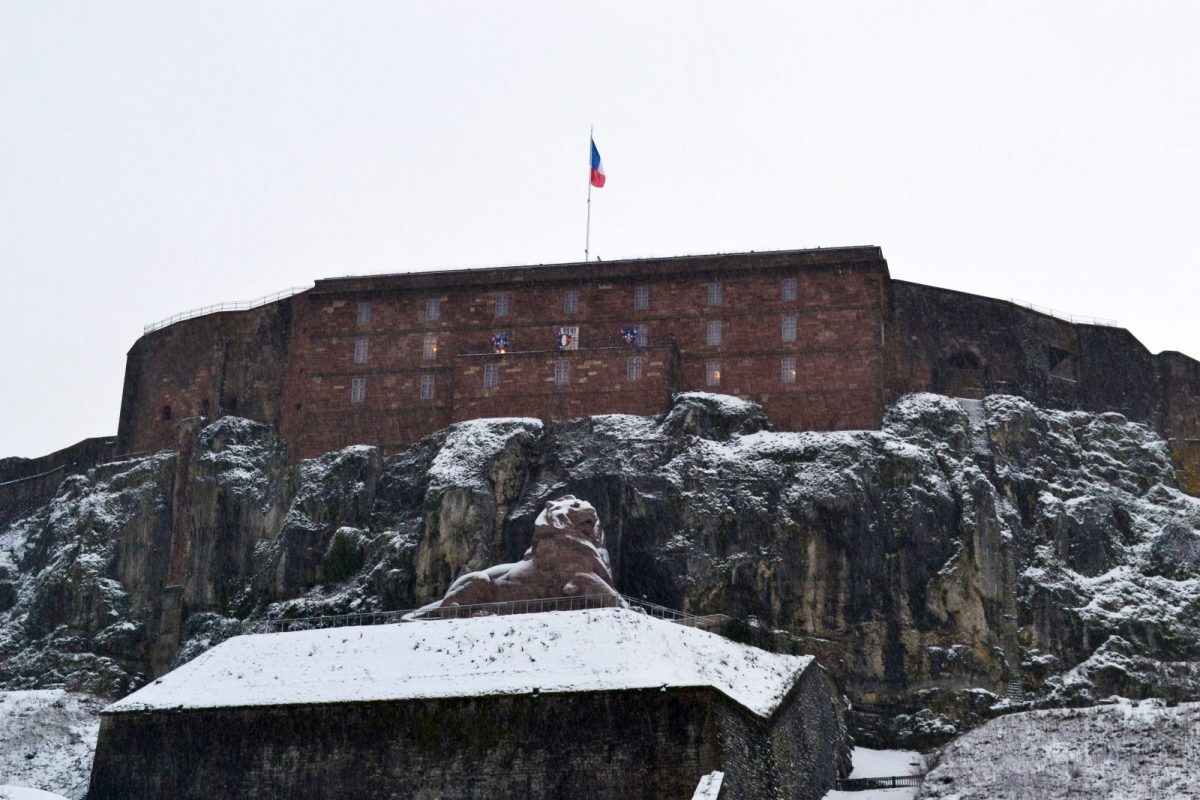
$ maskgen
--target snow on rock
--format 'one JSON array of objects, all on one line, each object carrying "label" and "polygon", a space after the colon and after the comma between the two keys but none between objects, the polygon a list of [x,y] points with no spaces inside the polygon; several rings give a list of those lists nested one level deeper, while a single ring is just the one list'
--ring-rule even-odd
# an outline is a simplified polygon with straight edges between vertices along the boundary
[{"label": "snow on rock", "polygon": [[1200,798],[1195,766],[1200,757],[1200,704],[1190,703],[1167,708],[1161,701],[1121,702],[1114,705],[1018,713],[1000,717],[957,739],[946,748],[937,767],[927,774],[923,796],[951,800],[986,797],[992,800],[1025,800],[1029,798],[1077,797],[1086,800],[1137,798]]},{"label": "snow on rock", "polygon": [[62,795],[16,785],[0,785],[0,800],[66,800],[66,798]]},{"label": "snow on rock", "polygon": [[512,694],[596,691],[635,688],[712,686],[757,714],[768,717],[813,659],[765,652],[707,632],[618,608],[398,624],[233,637],[105,710],[109,711],[296,704]]},{"label": "snow on rock", "polygon": [[531,439],[542,433],[543,423],[536,418],[484,418],[457,423],[450,428],[444,444],[434,460],[429,472],[432,487],[465,487],[485,489],[489,488],[480,480],[486,475],[487,467],[509,444],[514,438]]},{"label": "snow on rock", "polygon": [[104,701],[88,695],[68,693],[62,690],[0,691],[0,780],[7,782],[0,789],[0,798],[8,797],[32,800],[61,796],[47,791],[78,796],[89,776],[99,728],[99,714]]},{"label": "snow on rock", "polygon": [[691,800],[717,800],[720,794],[721,788],[723,783],[724,773],[720,771],[715,771],[702,777]]}]

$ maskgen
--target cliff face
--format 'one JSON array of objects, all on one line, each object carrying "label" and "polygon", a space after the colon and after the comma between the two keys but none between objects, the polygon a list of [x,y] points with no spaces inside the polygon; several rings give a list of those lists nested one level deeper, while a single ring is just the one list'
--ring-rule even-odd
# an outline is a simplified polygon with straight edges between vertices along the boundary
[{"label": "cliff face", "polygon": [[[440,596],[458,574],[521,557],[545,500],[568,492],[592,502],[604,522],[619,590],[696,613],[725,613],[740,619],[728,633],[785,651],[816,653],[854,703],[860,739],[920,744],[945,737],[1021,696],[1048,703],[1079,702],[1106,695],[1200,697],[1200,500],[1178,490],[1166,444],[1148,428],[1114,414],[1044,411],[1011,396],[964,403],[933,395],[910,395],[889,408],[882,432],[773,433],[759,407],[729,397],[682,394],[666,417],[605,416],[548,424],[529,419],[485,420],[458,424],[386,459],[373,447],[353,447],[293,466],[270,427],[227,416],[197,433],[194,448],[101,467],[66,481],[53,501],[0,531],[0,684],[14,689],[57,684],[121,695],[168,665],[161,653],[183,660],[234,632],[246,618],[416,607]],[[182,635],[169,623],[181,603]]]}]

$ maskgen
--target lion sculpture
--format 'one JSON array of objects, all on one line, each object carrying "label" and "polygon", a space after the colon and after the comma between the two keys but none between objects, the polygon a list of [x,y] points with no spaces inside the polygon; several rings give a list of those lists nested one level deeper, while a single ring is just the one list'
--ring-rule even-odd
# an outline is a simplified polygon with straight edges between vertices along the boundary
[{"label": "lion sculpture", "polygon": [[625,606],[624,601],[614,587],[610,558],[605,546],[605,536],[597,513],[593,505],[570,494],[547,502],[543,510],[535,520],[533,542],[519,562],[496,565],[484,570],[463,575],[453,582],[442,599],[419,610],[418,615],[439,616],[429,613],[444,608],[491,603],[503,603],[552,598],[601,595],[600,605]]}]

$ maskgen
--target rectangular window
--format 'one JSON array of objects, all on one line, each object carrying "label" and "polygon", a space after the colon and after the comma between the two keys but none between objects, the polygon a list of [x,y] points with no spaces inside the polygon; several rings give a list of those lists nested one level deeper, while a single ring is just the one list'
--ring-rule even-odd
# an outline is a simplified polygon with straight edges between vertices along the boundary
[{"label": "rectangular window", "polygon": [[366,325],[370,323],[371,319],[371,304],[367,302],[359,302],[357,305],[357,323],[360,325]]},{"label": "rectangular window", "polygon": [[721,373],[719,361],[709,361],[706,365],[706,384],[710,387],[716,387],[720,386]]},{"label": "rectangular window", "polygon": [[781,320],[781,337],[783,342],[795,342],[797,337],[797,317],[794,315],[784,315]]},{"label": "rectangular window", "polygon": [[435,380],[434,374],[430,373],[423,373],[420,377],[420,399],[425,400],[430,400],[434,398]]},{"label": "rectangular window", "polygon": [[368,340],[364,338],[356,339],[354,353],[354,364],[366,364],[368,356]]},{"label": "rectangular window", "polygon": [[485,364],[483,371],[483,383],[485,389],[492,389],[497,387],[499,382],[499,364]]},{"label": "rectangular window", "polygon": [[555,362],[554,381],[557,386],[563,386],[569,384],[570,374],[570,363],[565,359],[560,359]]},{"label": "rectangular window", "polygon": [[722,338],[722,322],[719,320],[711,320],[707,322],[706,341],[708,346],[717,346],[721,344]]},{"label": "rectangular window", "polygon": [[495,296],[495,318],[501,318],[509,316],[509,305],[510,297],[506,294],[501,294]]},{"label": "rectangular window", "polygon": [[640,310],[648,309],[650,304],[650,291],[648,286],[636,286],[634,290],[634,308]]},{"label": "rectangular window", "polygon": [[429,322],[438,320],[440,315],[440,300],[436,298],[430,298],[426,300],[425,311],[425,320]]},{"label": "rectangular window", "polygon": [[424,359],[429,360],[436,358],[437,350],[437,336],[434,334],[425,334],[423,342],[423,349],[422,354]]},{"label": "rectangular window", "polygon": [[642,377],[642,372],[643,362],[641,357],[635,356],[627,359],[627,382],[634,382],[640,381]]},{"label": "rectangular window", "polygon": [[781,357],[781,381],[784,383],[795,383],[797,378],[796,357]]},{"label": "rectangular window", "polygon": [[781,299],[786,302],[794,302],[797,298],[797,278],[783,278],[781,282]]},{"label": "rectangular window", "polygon": [[351,384],[351,404],[361,404],[365,402],[367,378],[363,377],[353,378]]},{"label": "rectangular window", "polygon": [[647,347],[650,343],[650,326],[645,323],[637,324],[637,337],[636,344],[640,347]]},{"label": "rectangular window", "polygon": [[708,305],[713,306],[718,306],[722,305],[723,299],[723,295],[722,284],[718,281],[713,281],[708,284]]},{"label": "rectangular window", "polygon": [[163,405],[161,409],[161,418],[163,421],[167,421],[171,420],[172,416],[172,407],[169,405]]},{"label": "rectangular window", "polygon": [[579,292],[574,290],[565,291],[564,298],[563,309],[564,313],[577,313],[579,305]]}]

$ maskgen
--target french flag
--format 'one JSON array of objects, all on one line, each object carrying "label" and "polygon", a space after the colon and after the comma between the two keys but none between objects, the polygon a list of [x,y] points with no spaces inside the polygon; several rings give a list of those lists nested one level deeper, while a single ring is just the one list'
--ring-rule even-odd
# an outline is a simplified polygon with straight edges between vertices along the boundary
[{"label": "french flag", "polygon": [[593,139],[591,142],[591,176],[590,181],[592,186],[599,188],[604,186],[606,178],[600,155]]}]

